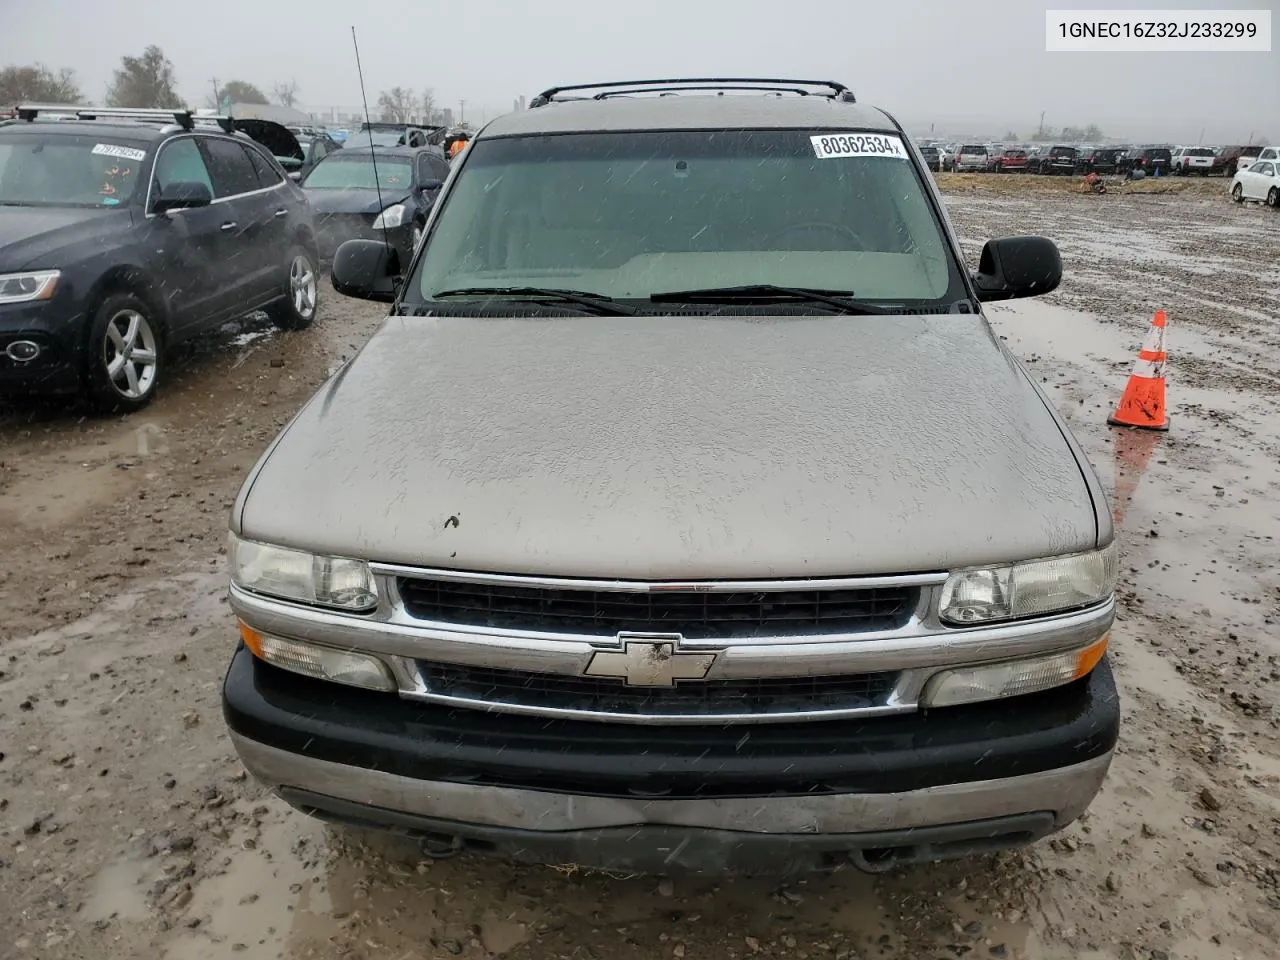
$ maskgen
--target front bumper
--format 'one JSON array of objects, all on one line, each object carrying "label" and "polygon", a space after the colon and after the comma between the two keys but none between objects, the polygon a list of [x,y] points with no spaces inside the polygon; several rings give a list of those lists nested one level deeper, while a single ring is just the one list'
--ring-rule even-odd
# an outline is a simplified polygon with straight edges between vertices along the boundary
[{"label": "front bumper", "polygon": [[389,243],[399,251],[402,267],[406,266],[412,253],[412,222],[393,228],[375,230],[371,225],[374,215],[333,215],[317,214],[316,219],[316,234],[319,259],[327,262],[332,261],[338,247],[345,241],[355,239],[366,239]]},{"label": "front bumper", "polygon": [[1106,661],[1076,684],[1015,700],[886,717],[765,726],[646,727],[528,718],[416,702],[304,678],[258,662],[242,647],[234,657],[223,688],[224,714],[237,750],[250,773],[307,813],[349,823],[377,827],[511,857],[634,872],[678,870],[801,870],[851,864],[872,870],[916,860],[944,859],[1033,841],[1079,817],[1102,785],[1118,734],[1120,714],[1114,681]]},{"label": "front bumper", "polygon": [[[85,319],[82,313],[68,316],[60,299],[52,302],[0,305],[0,395],[11,396],[32,395],[70,391],[79,387],[81,367],[81,346],[76,336],[83,332]],[[16,362],[5,352],[14,341],[26,341],[36,344],[40,352],[32,361]]]}]

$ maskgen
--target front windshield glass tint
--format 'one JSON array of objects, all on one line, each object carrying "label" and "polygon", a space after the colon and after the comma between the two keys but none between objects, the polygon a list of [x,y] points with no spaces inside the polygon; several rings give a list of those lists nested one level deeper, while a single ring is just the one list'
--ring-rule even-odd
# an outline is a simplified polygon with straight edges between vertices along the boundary
[{"label": "front windshield glass tint", "polygon": [[67,206],[116,206],[127,202],[136,190],[148,145],[100,135],[36,135],[25,133],[21,135],[0,136],[0,204]]},{"label": "front windshield glass tint", "polygon": [[331,157],[318,164],[307,177],[303,185],[308,189],[378,189],[406,189],[412,182],[412,161],[400,158],[380,158],[375,159],[371,156],[344,156]]},{"label": "front windshield glass tint", "polygon": [[883,156],[817,156],[812,131],[651,132],[507,138],[475,142],[439,216],[411,287],[427,299],[447,290],[472,287],[525,286],[572,288],[624,299],[644,299],[655,293],[728,286],[771,284],[849,292],[860,299],[948,303],[965,297],[955,264],[919,178],[909,160]]}]

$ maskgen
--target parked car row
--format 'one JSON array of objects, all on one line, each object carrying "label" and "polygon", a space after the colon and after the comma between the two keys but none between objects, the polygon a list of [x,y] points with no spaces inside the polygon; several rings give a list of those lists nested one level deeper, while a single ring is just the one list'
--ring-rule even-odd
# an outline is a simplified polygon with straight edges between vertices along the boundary
[{"label": "parked car row", "polygon": [[441,145],[342,146],[321,129],[294,131],[272,121],[196,115],[193,111],[18,107],[12,119],[0,120],[0,395],[79,394],[101,411],[130,412],[150,403],[163,377],[167,349],[248,312],[264,311],[282,329],[309,327],[317,314],[319,268],[347,238],[376,238],[389,244],[407,264],[451,166]]},{"label": "parked car row", "polygon": [[1004,173],[1011,172],[1070,175],[1101,174],[1126,174],[1140,169],[1147,175],[1215,175],[1232,176],[1259,160],[1280,161],[1280,148],[1259,146],[1209,146],[1038,144],[1011,145],[971,143],[943,144],[937,141],[919,141],[918,146],[930,169],[941,171]]}]

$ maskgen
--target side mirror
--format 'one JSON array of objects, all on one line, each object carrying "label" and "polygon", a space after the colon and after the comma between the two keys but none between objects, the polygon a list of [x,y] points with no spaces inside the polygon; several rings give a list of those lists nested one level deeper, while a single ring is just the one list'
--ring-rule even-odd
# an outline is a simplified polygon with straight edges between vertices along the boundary
[{"label": "side mirror", "polygon": [[350,297],[378,302],[393,302],[396,296],[401,267],[396,249],[380,240],[354,239],[341,243],[335,254],[331,269],[332,285],[337,292]]},{"label": "side mirror", "polygon": [[289,179],[295,182],[299,182],[302,180],[303,172],[299,170],[287,172]]},{"label": "side mirror", "polygon": [[1043,295],[1057,288],[1061,280],[1062,266],[1060,254],[1054,242],[1045,237],[1031,236],[1001,238],[988,241],[982,251],[978,270],[973,279],[980,301],[987,302]]},{"label": "side mirror", "polygon": [[420,182],[419,184],[419,188],[424,191],[432,191],[439,190],[443,185],[443,181],[438,179],[428,179]]},{"label": "side mirror", "polygon": [[161,188],[153,204],[153,211],[158,214],[163,214],[173,210],[194,208],[210,205],[213,199],[209,187],[203,183],[186,181],[175,181]]}]

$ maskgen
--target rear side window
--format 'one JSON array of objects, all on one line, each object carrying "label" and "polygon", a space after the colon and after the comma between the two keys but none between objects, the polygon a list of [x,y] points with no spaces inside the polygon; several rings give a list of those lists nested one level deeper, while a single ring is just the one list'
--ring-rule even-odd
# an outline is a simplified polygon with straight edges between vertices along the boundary
[{"label": "rear side window", "polygon": [[246,146],[244,148],[256,173],[259,185],[263,187],[272,187],[278,185],[281,181],[281,177],[261,153],[257,150]]},{"label": "rear side window", "polygon": [[155,179],[159,189],[163,189],[176,182],[189,182],[202,183],[214,194],[214,186],[204,158],[194,138],[189,137],[169,142],[162,147],[155,164]]},{"label": "rear side window", "polygon": [[206,138],[203,144],[214,185],[215,198],[225,198],[262,189],[258,175],[245,150],[239,143],[229,140]]}]

